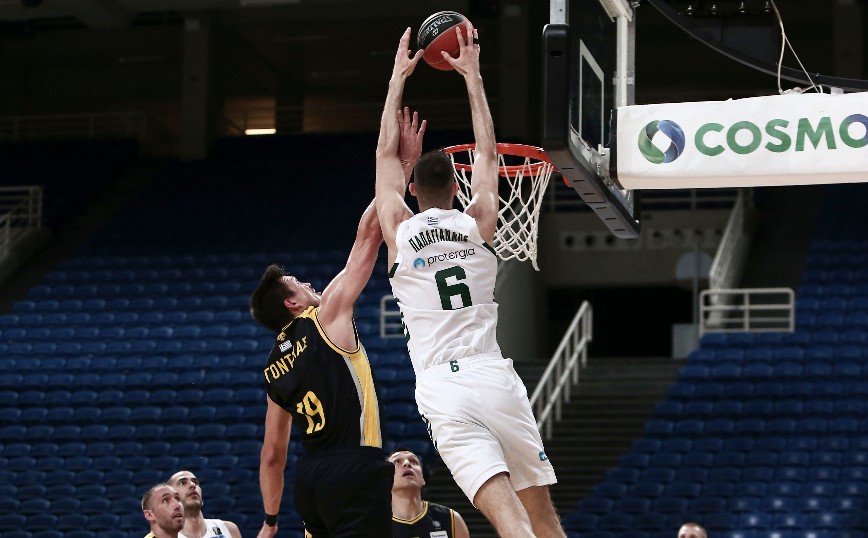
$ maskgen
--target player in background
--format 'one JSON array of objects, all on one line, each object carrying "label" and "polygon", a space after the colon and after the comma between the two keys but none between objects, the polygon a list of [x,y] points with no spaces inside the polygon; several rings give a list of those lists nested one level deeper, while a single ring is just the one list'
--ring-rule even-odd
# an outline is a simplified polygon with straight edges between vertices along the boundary
[{"label": "player in background", "polygon": [[469,538],[469,531],[461,515],[448,507],[422,500],[421,491],[425,484],[420,458],[410,450],[403,448],[398,448],[388,457],[395,467],[394,480],[392,490],[392,508],[393,530],[392,538],[408,538],[426,536],[438,536],[442,538]]},{"label": "player in background", "polygon": [[172,486],[166,483],[161,483],[153,486],[144,493],[141,504],[144,516],[150,525],[150,533],[143,538],[178,538],[180,530],[184,527],[184,513],[180,495]]},{"label": "player in background", "polygon": [[186,538],[213,538],[220,537],[241,538],[240,530],[234,522],[217,519],[205,519],[202,510],[204,504],[201,486],[198,478],[191,471],[181,470],[172,475],[168,481],[180,494],[184,512],[184,526],[180,533]]}]

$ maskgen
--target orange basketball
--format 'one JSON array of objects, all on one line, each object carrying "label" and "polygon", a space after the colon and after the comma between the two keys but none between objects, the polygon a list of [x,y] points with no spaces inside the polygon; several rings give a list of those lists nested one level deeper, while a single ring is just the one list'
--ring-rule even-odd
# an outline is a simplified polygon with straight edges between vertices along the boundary
[{"label": "orange basketball", "polygon": [[467,18],[459,13],[452,11],[440,11],[430,16],[423,22],[418,31],[417,40],[418,47],[424,50],[423,59],[434,68],[442,70],[453,70],[452,66],[442,57],[441,51],[447,51],[453,58],[458,57],[460,48],[458,38],[456,34],[455,27],[459,25],[465,25],[464,33],[472,32],[473,26]]}]

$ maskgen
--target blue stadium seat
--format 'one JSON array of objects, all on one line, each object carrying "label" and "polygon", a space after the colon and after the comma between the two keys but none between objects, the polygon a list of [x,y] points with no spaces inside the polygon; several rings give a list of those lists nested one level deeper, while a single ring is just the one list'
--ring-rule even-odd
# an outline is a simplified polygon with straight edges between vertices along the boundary
[{"label": "blue stadium seat", "polygon": [[735,431],[735,423],[733,420],[725,419],[717,419],[713,420],[710,420],[705,423],[704,430],[707,434],[716,436],[723,435],[732,435]]},{"label": "blue stadium seat", "polygon": [[695,399],[684,404],[683,411],[685,418],[694,419],[704,419],[712,415],[714,406],[713,402],[709,400]]},{"label": "blue stadium seat", "polygon": [[253,424],[241,423],[235,423],[227,425],[225,432],[225,437],[230,440],[258,439],[257,430],[257,426]]},{"label": "blue stadium seat", "polygon": [[213,464],[213,460],[212,456],[216,456],[230,454],[232,450],[232,446],[230,442],[218,439],[213,439],[211,440],[205,440],[200,442],[199,452],[201,455],[208,456]]},{"label": "blue stadium seat", "polygon": [[723,497],[704,496],[692,500],[689,504],[690,511],[701,514],[719,513],[724,511],[727,503],[727,499]]},{"label": "blue stadium seat", "polygon": [[728,499],[733,496],[735,489],[733,482],[725,481],[716,481],[712,480],[705,484],[703,491],[703,495],[707,497]]},{"label": "blue stadium seat", "polygon": [[[670,437],[661,441],[655,440],[658,448],[653,448],[653,444],[648,446],[649,450],[644,450],[644,452],[651,453],[659,451],[678,453],[684,453],[690,450],[693,444],[691,438],[679,437]],[[634,450],[636,450],[639,441],[634,442]]]},{"label": "blue stadium seat", "polygon": [[774,517],[764,512],[749,512],[738,515],[738,525],[745,529],[752,530],[768,529],[774,526]]},{"label": "blue stadium seat", "polygon": [[606,481],[609,481],[621,483],[629,485],[635,482],[639,479],[640,474],[638,470],[633,468],[617,467],[607,471],[605,477]]},{"label": "blue stadium seat", "polygon": [[798,503],[796,497],[786,496],[778,496],[774,495],[761,500],[761,506],[765,511],[775,513],[790,512],[796,509]]},{"label": "blue stadium seat", "polygon": [[718,466],[711,468],[708,475],[708,479],[712,481],[721,482],[738,483],[742,477],[742,469],[734,466]]},{"label": "blue stadium seat", "polygon": [[580,513],[598,514],[596,515],[611,513],[613,504],[612,500],[608,498],[596,497],[592,496],[581,500],[578,505],[578,509]]},{"label": "blue stadium seat", "polygon": [[654,482],[665,485],[675,480],[676,473],[675,470],[668,468],[646,468],[641,471],[641,480],[649,482]]},{"label": "blue stadium seat", "polygon": [[702,434],[704,430],[704,421],[696,420],[679,420],[673,424],[673,428],[672,430],[673,434],[680,436],[693,436]]},{"label": "blue stadium seat", "polygon": [[599,497],[617,499],[625,496],[627,491],[627,486],[621,483],[606,481],[594,485],[592,489],[592,496]]},{"label": "blue stadium seat", "polygon": [[709,467],[713,464],[714,456],[712,453],[703,451],[697,449],[683,454],[680,463],[687,467]]},{"label": "blue stadium seat", "polygon": [[645,426],[645,434],[649,436],[658,437],[664,437],[670,435],[672,432],[673,424],[672,420],[666,419],[649,420]]},{"label": "blue stadium seat", "polygon": [[[655,499],[661,496],[665,488],[665,484],[657,482],[641,481],[628,486],[628,493],[631,497],[638,498]],[[647,506],[646,508],[641,511],[647,510]]]},{"label": "blue stadium seat", "polygon": [[[49,512],[50,506],[50,502],[43,498],[30,498],[21,501],[17,509],[17,512],[26,516],[45,514]],[[30,517],[28,517],[28,526],[30,523]]]},{"label": "blue stadium seat", "polygon": [[632,529],[632,518],[630,515],[622,513],[614,513],[610,514],[602,515],[598,517],[598,527],[600,530],[621,532]]},{"label": "blue stadium seat", "polygon": [[694,482],[673,482],[666,487],[666,494],[670,496],[683,498],[687,499],[697,497],[700,491],[700,485]]},{"label": "blue stadium seat", "polygon": [[624,497],[614,501],[613,506],[613,511],[628,514],[642,514],[647,512],[650,506],[650,502],[648,498],[636,497]]},{"label": "blue stadium seat", "polygon": [[214,399],[214,403],[216,406],[215,420],[234,423],[242,417],[244,411],[244,407],[236,404],[231,403],[233,393],[232,389],[211,389],[205,393],[206,400],[210,400],[211,397],[218,396],[214,393],[220,392],[219,397]]}]

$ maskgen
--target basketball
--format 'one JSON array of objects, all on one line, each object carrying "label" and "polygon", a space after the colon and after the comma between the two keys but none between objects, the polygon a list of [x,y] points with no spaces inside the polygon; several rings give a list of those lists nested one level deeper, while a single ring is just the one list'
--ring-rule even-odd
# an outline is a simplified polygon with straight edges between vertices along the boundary
[{"label": "basketball", "polygon": [[458,56],[460,48],[454,27],[463,24],[466,28],[465,33],[474,29],[471,23],[465,16],[453,11],[441,11],[431,15],[423,22],[418,31],[417,42],[419,48],[424,50],[423,57],[426,63],[439,70],[453,70],[452,66],[442,57],[441,51],[447,52],[454,58]]}]

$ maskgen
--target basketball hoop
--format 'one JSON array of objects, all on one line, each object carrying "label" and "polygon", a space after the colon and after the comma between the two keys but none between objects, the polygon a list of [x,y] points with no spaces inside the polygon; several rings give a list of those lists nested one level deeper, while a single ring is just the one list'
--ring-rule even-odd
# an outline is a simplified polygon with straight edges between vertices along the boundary
[{"label": "basketball hoop", "polygon": [[[497,150],[500,176],[505,180],[507,187],[499,189],[499,211],[493,246],[498,256],[503,260],[515,259],[519,261],[530,260],[535,270],[539,270],[537,263],[537,243],[539,216],[543,197],[554,167],[542,148],[520,144],[497,143]],[[473,165],[475,144],[464,144],[444,148],[444,152],[449,155],[455,169],[455,177],[459,185],[457,197],[462,207],[466,208],[471,199],[470,181]]]}]

